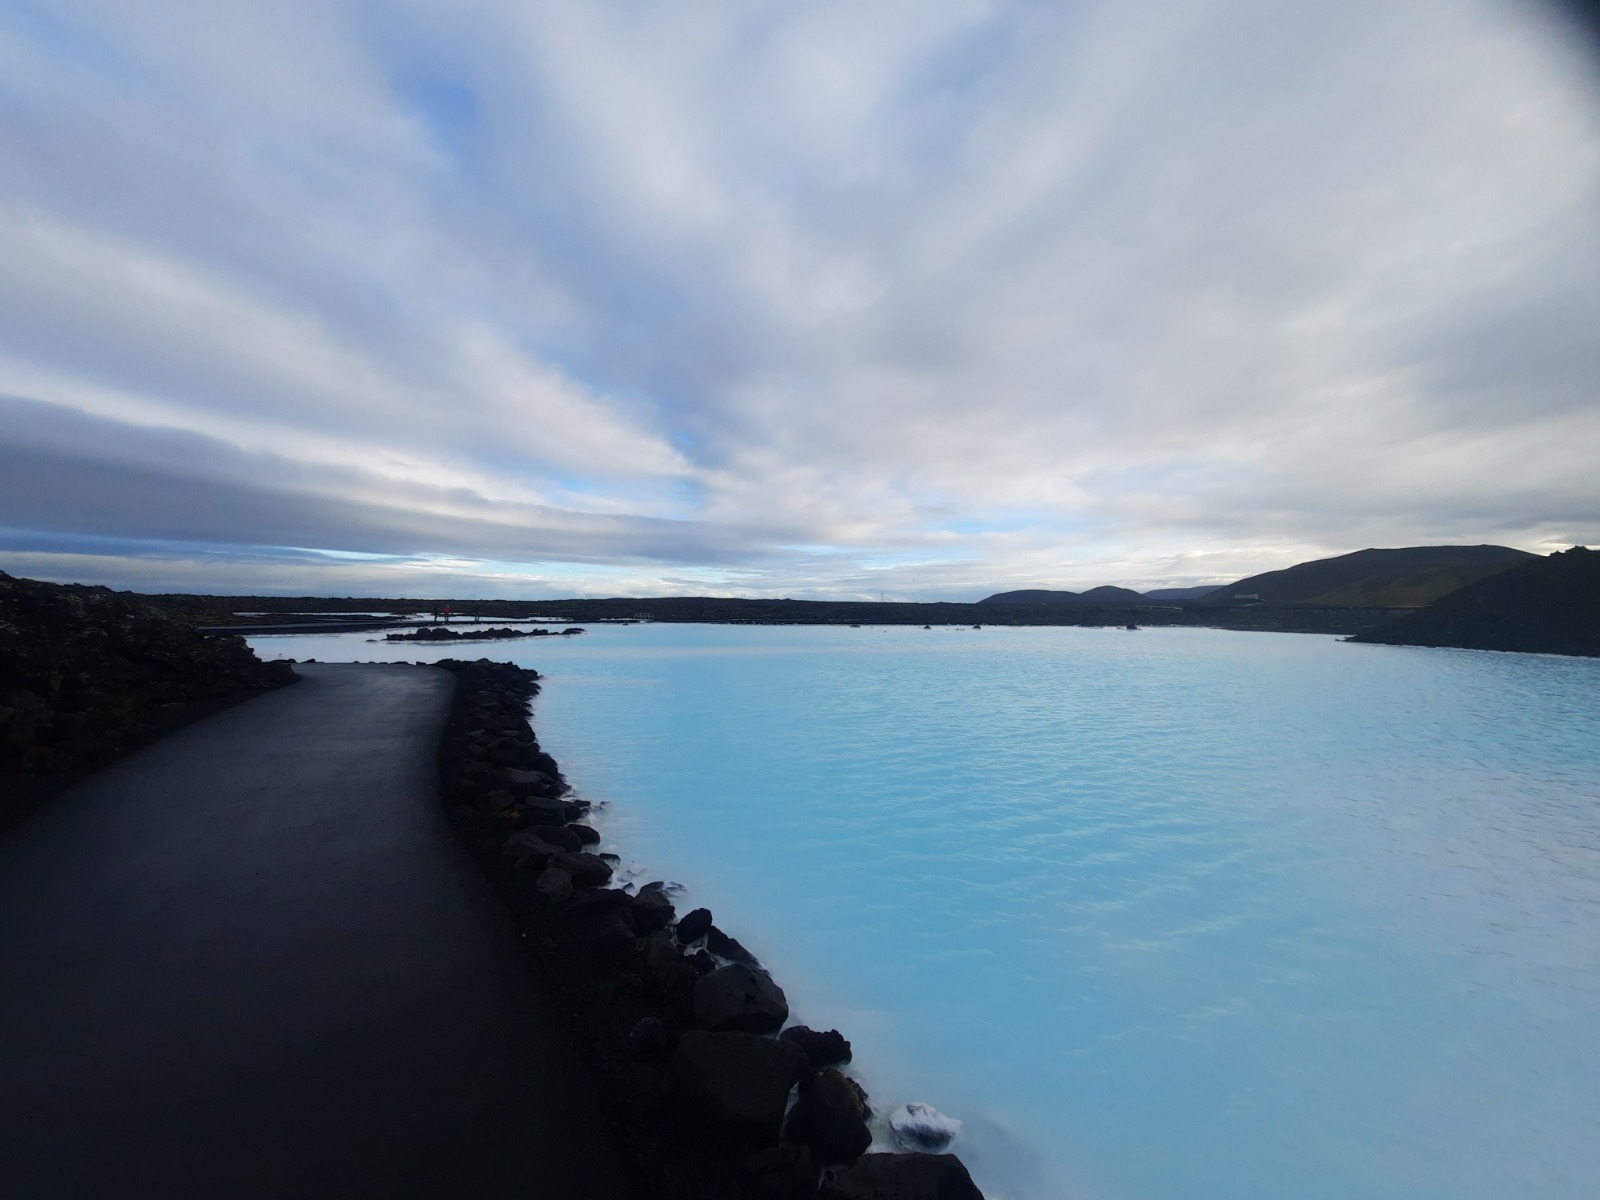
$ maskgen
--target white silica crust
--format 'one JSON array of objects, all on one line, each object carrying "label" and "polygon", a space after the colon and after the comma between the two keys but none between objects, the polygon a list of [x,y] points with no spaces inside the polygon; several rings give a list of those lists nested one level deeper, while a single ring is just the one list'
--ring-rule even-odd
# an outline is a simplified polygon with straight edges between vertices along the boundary
[{"label": "white silica crust", "polygon": [[962,1121],[943,1115],[930,1104],[912,1102],[902,1106],[890,1114],[888,1122],[892,1134],[901,1147],[909,1151],[943,1151],[961,1132]]}]

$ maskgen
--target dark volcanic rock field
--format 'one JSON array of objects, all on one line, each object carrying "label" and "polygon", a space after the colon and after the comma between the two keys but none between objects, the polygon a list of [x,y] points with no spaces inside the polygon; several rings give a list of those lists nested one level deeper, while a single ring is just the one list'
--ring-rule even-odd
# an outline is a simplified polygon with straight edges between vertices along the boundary
[{"label": "dark volcanic rock field", "polygon": [[194,718],[238,699],[294,681],[293,671],[284,663],[262,663],[240,637],[209,638],[138,597],[97,587],[43,583],[0,574],[0,783],[0,830],[11,827],[62,785]]}]

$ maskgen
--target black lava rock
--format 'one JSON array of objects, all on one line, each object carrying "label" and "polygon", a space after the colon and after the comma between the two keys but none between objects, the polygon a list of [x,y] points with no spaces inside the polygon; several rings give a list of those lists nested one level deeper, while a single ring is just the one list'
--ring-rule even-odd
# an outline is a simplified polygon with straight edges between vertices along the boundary
[{"label": "black lava rock", "polygon": [[851,1043],[836,1030],[816,1031],[800,1024],[784,1030],[779,1036],[784,1040],[794,1042],[805,1054],[813,1070],[846,1064],[852,1061]]},{"label": "black lava rock", "polygon": [[870,1147],[873,1138],[868,1125],[871,1114],[864,1091],[834,1067],[820,1073],[802,1078],[797,1100],[789,1113],[781,1136],[785,1143],[807,1145],[824,1164],[851,1163]]},{"label": "black lava rock", "polygon": [[676,929],[676,936],[681,945],[689,945],[703,937],[712,926],[713,918],[709,909],[697,908],[679,919]]}]

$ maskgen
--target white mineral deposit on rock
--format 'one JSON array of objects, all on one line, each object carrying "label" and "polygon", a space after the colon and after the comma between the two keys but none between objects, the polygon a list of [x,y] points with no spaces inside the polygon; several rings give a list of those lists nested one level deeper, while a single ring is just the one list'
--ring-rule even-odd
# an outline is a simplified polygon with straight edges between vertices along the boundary
[{"label": "white mineral deposit on rock", "polygon": [[947,1148],[962,1128],[962,1121],[943,1115],[929,1104],[913,1102],[896,1109],[888,1118],[889,1127],[896,1140],[903,1148],[913,1151],[939,1151]]}]

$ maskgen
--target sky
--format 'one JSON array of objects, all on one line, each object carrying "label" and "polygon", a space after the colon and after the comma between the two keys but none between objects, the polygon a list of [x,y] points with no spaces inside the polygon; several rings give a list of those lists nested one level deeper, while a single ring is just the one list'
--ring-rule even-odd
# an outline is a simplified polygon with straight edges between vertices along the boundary
[{"label": "sky", "polygon": [[147,591],[456,597],[686,594],[964,601],[1012,588],[1209,584],[1368,546],[1493,542],[1541,552],[1600,540],[1600,60],[1569,14],[1528,0],[881,0],[529,3],[525,0],[153,0],[0,0],[0,571]]}]

